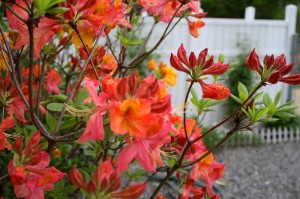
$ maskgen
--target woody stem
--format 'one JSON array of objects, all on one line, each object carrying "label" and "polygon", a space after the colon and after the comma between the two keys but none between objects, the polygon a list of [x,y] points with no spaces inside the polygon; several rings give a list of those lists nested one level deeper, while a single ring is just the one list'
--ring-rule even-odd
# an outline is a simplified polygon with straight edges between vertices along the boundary
[{"label": "woody stem", "polygon": [[260,88],[266,84],[263,82],[261,82],[255,89],[242,104],[238,107],[227,117],[219,123],[207,130],[207,131],[197,138],[195,140],[191,141],[192,144],[198,141],[208,134],[209,133],[211,132],[228,121],[230,119],[241,109],[242,109],[244,105],[248,103],[249,101]]},{"label": "woody stem", "polygon": [[194,82],[193,80],[189,86],[188,91],[187,91],[184,103],[183,115],[183,119],[184,131],[186,139],[188,143],[190,142],[187,131],[186,122],[186,116],[187,102],[190,92],[194,83]]}]

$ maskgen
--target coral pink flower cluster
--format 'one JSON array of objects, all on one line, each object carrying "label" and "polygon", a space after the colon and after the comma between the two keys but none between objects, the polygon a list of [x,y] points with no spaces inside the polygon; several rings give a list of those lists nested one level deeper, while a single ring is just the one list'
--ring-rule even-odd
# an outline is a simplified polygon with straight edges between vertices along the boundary
[{"label": "coral pink flower cluster", "polygon": [[[169,23],[172,19],[173,16],[175,12],[179,9],[179,13],[176,15],[181,16],[183,16],[187,20],[190,33],[193,37],[197,38],[199,35],[198,29],[202,28],[205,24],[201,19],[205,17],[207,13],[201,13],[200,8],[199,1],[195,0],[187,1],[163,0],[153,0],[149,1],[145,0],[139,0],[138,3],[142,6],[144,11],[148,11],[151,15],[158,17],[160,21],[165,21],[163,22]],[[193,17],[199,20],[194,21],[191,21],[188,17]]]},{"label": "coral pink flower cluster", "polygon": [[39,198],[44,199],[44,190],[48,191],[54,189],[54,183],[64,178],[66,174],[61,172],[54,167],[47,167],[50,162],[50,157],[48,153],[42,151],[42,145],[39,145],[40,141],[40,133],[38,132],[31,137],[26,146],[22,151],[23,145],[23,136],[15,140],[13,148],[15,152],[13,160],[10,161],[8,167],[8,172],[17,198],[29,198],[27,199]]},{"label": "coral pink flower cluster", "polygon": [[82,175],[74,166],[70,172],[70,180],[72,184],[87,191],[90,195],[90,197],[103,198],[120,198],[124,199],[131,198],[135,198],[141,195],[146,187],[146,183],[134,184],[125,189],[121,191],[117,191],[121,186],[121,178],[120,173],[116,170],[114,170],[111,164],[111,160],[109,159],[100,164],[87,184],[86,184]]}]

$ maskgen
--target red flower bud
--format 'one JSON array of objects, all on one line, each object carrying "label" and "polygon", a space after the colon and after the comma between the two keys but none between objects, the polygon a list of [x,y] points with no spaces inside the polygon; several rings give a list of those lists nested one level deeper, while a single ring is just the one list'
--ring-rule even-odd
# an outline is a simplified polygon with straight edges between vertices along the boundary
[{"label": "red flower bud", "polygon": [[281,76],[279,71],[277,71],[273,73],[268,77],[267,81],[272,84],[276,84],[279,80]]},{"label": "red flower bud", "polygon": [[85,60],[88,59],[88,55],[84,48],[82,46],[79,50],[79,54],[82,60],[83,59]]},{"label": "red flower bud", "polygon": [[267,54],[264,59],[264,64],[267,69],[271,68],[271,67],[274,63],[274,55],[268,56]]},{"label": "red flower bud", "polygon": [[67,20],[71,20],[75,17],[76,13],[76,10],[74,6],[70,4],[65,6],[67,8],[69,8],[69,10],[63,13],[64,18]]},{"label": "red flower bud", "polygon": [[182,65],[177,56],[173,55],[173,53],[171,53],[170,62],[171,64],[175,69],[186,73],[189,74],[189,71]]},{"label": "red flower bud", "polygon": [[66,44],[68,40],[68,36],[64,37],[61,37],[60,40],[59,44],[61,45],[65,45]]},{"label": "red flower bud", "polygon": [[286,66],[281,68],[280,71],[280,72],[282,76],[286,75],[291,72],[294,65],[294,63],[287,65]]},{"label": "red flower bud", "polygon": [[192,16],[199,19],[206,17],[207,13],[208,12],[205,12],[201,13],[194,14],[190,15]]},{"label": "red flower bud", "polygon": [[70,172],[69,174],[70,182],[74,185],[78,187],[86,189],[86,187],[82,174],[74,167],[73,167]]},{"label": "red flower bud", "polygon": [[284,56],[284,54],[281,55],[275,58],[273,67],[272,68],[276,69],[280,69],[286,66],[286,60]]},{"label": "red flower bud", "polygon": [[254,48],[253,50],[247,58],[246,60],[246,64],[250,69],[255,71],[259,73],[260,74],[262,74],[262,69],[260,64],[258,55],[256,53]]},{"label": "red flower bud", "polygon": [[212,66],[205,70],[204,69],[203,75],[221,75],[225,73],[227,71],[229,64],[224,64],[221,62],[219,63],[212,64]]},{"label": "red flower bud", "polygon": [[229,97],[230,95],[230,90],[225,86],[221,84],[207,84],[200,80],[199,82],[202,88],[203,95],[201,96],[204,98],[208,98],[217,100],[221,100]]},{"label": "red flower bud", "polygon": [[290,76],[281,78],[280,79],[279,81],[289,84],[294,84],[292,85],[300,84],[300,74],[295,74]]},{"label": "red flower bud", "polygon": [[200,52],[198,56],[197,63],[197,65],[201,65],[201,66],[205,64],[203,63],[205,63],[208,52],[208,49],[206,48]]},{"label": "red flower bud", "polygon": [[184,48],[183,44],[182,43],[177,52],[177,55],[180,61],[190,68],[190,66],[189,62],[187,58],[186,51]]},{"label": "red flower bud", "polygon": [[196,60],[197,62],[196,57],[194,53],[195,52],[192,52],[189,57],[190,68],[193,69],[194,69],[195,65],[196,67]]},{"label": "red flower bud", "polygon": [[15,151],[19,154],[21,154],[22,149],[23,145],[23,141],[24,137],[23,136],[19,138],[17,138],[14,142],[14,147]]}]

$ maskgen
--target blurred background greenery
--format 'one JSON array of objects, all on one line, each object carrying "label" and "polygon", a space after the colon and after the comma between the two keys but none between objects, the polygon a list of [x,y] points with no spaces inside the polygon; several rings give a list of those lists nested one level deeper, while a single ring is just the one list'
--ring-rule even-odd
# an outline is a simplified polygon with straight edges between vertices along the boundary
[{"label": "blurred background greenery", "polygon": [[[244,18],[245,8],[249,6],[252,6],[256,8],[256,19],[283,19],[285,15],[285,6],[291,4],[298,6],[298,13],[300,9],[300,0],[238,0],[240,1],[232,0],[201,0],[201,6],[205,12],[209,12],[207,17],[212,18]],[[297,25],[297,30],[299,36],[300,33],[300,14],[298,14]]]}]

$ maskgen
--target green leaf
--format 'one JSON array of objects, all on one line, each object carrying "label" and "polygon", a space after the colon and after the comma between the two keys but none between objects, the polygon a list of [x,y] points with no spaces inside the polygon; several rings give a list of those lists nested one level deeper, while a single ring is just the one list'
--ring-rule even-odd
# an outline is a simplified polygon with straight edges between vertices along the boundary
[{"label": "green leaf", "polygon": [[224,54],[220,54],[219,57],[218,62],[224,62]]},{"label": "green leaf", "polygon": [[275,106],[276,105],[278,104],[280,100],[282,95],[282,91],[279,91],[276,95],[274,102]]},{"label": "green leaf", "polygon": [[275,115],[282,118],[290,117],[294,117],[296,116],[290,113],[285,112],[281,112],[279,113],[275,113]]},{"label": "green leaf", "polygon": [[201,103],[202,108],[208,107],[210,103],[211,100],[209,99],[203,99],[205,98],[201,99],[200,103]]},{"label": "green leaf", "polygon": [[255,89],[259,86],[260,82],[259,82],[257,83],[256,83],[254,87],[251,89],[250,93],[253,93]]},{"label": "green leaf", "polygon": [[242,110],[251,121],[252,116],[251,118],[251,116],[243,107]]},{"label": "green leaf", "polygon": [[238,103],[241,104],[243,103],[239,98],[232,94],[231,95],[231,96],[233,99],[234,100]]},{"label": "green leaf", "polygon": [[282,106],[278,108],[277,109],[278,112],[287,112],[293,110],[297,108],[297,106],[293,105],[289,105],[285,106]]},{"label": "green leaf", "polygon": [[40,13],[41,12],[42,13],[46,10],[49,3],[49,0],[34,0],[34,2],[36,5]]},{"label": "green leaf", "polygon": [[192,97],[198,100],[198,97],[194,88],[192,88],[191,91]]},{"label": "green leaf", "polygon": [[85,98],[86,99],[89,95],[89,94],[85,88],[83,88],[79,90],[76,96],[75,104],[78,105],[82,104]]},{"label": "green leaf", "polygon": [[231,62],[229,65],[229,67],[234,67],[240,64],[238,63],[240,62]]},{"label": "green leaf", "polygon": [[53,14],[60,14],[65,12],[69,10],[69,8],[63,7],[55,7],[57,8],[53,8],[46,10],[46,13]]},{"label": "green leaf", "polygon": [[267,113],[269,110],[269,108],[267,107],[265,108],[261,109],[263,110],[258,111],[256,115],[255,116],[255,121],[267,114]]},{"label": "green leaf", "polygon": [[64,105],[63,103],[59,103],[53,102],[55,103],[50,103],[47,105],[47,109],[53,111],[59,112],[63,109]]},{"label": "green leaf", "polygon": [[274,122],[278,120],[277,118],[265,118],[257,120],[257,122]]},{"label": "green leaf", "polygon": [[273,104],[272,100],[268,94],[266,92],[263,97],[263,102],[266,107],[268,107],[269,104]]},{"label": "green leaf", "polygon": [[77,124],[75,123],[79,123],[74,119],[72,120],[67,120],[63,123],[61,124],[60,128],[61,130],[69,128],[74,126],[75,125]]},{"label": "green leaf", "polygon": [[137,45],[142,43],[144,41],[142,40],[133,40],[131,41],[130,42],[129,40],[128,45]]},{"label": "green leaf", "polygon": [[248,95],[248,91],[245,85],[240,82],[238,82],[238,89],[239,95],[242,95],[246,97],[247,99]]},{"label": "green leaf", "polygon": [[84,155],[88,156],[92,156],[92,157],[96,156],[96,154],[94,150],[90,150],[86,149],[84,151]]},{"label": "green leaf", "polygon": [[253,97],[253,99],[257,99],[258,98],[262,95],[263,95],[263,92],[261,92],[257,94]]},{"label": "green leaf", "polygon": [[120,34],[118,38],[124,46],[127,46],[129,42],[129,40],[121,35]]},{"label": "green leaf", "polygon": [[59,3],[63,2],[65,0],[51,0],[48,4],[47,10],[48,9]]},{"label": "green leaf", "polygon": [[240,101],[245,101],[247,99],[247,95],[245,93],[241,92],[240,94],[239,92],[239,98],[242,100]]},{"label": "green leaf", "polygon": [[208,105],[209,107],[214,106],[219,104],[224,100],[218,100],[214,101],[210,101],[210,104]]},{"label": "green leaf", "polygon": [[58,94],[60,95],[52,95],[48,97],[51,99],[62,101],[66,101],[67,100],[67,96],[63,94]]},{"label": "green leaf", "polygon": [[271,114],[271,116],[275,114],[277,110],[276,106],[274,105],[276,104],[271,103],[273,104],[269,104],[268,106],[269,110],[268,112],[270,116]]},{"label": "green leaf", "polygon": [[57,123],[57,120],[48,113],[47,115],[46,113],[46,122],[49,127],[50,131],[53,131]]},{"label": "green leaf", "polygon": [[214,109],[207,109],[209,108],[202,110],[205,112],[212,112],[216,110]]},{"label": "green leaf", "polygon": [[190,99],[193,104],[197,107],[200,108],[201,105],[197,99],[193,98]]},{"label": "green leaf", "polygon": [[138,24],[138,22],[140,18],[135,12],[131,18],[130,24],[133,25],[135,25],[137,22]]}]

